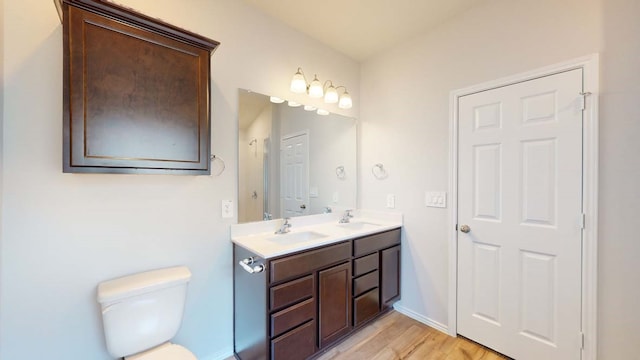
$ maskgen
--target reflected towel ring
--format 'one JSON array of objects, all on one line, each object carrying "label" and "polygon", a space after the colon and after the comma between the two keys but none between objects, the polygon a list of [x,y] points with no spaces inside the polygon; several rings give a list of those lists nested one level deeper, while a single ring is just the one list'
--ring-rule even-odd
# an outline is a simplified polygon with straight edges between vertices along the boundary
[{"label": "reflected towel ring", "polygon": [[336,167],[336,174],[338,179],[345,179],[346,175],[345,169],[344,166],[340,166]]},{"label": "reflected towel ring", "polygon": [[[220,157],[214,154],[213,153],[210,157],[212,166],[211,164],[212,169],[211,170],[211,175],[216,176],[217,176],[221,175],[224,171],[226,167],[224,160]],[[214,164],[218,164],[215,168],[214,170]]]},{"label": "reflected towel ring", "polygon": [[382,163],[378,163],[372,166],[372,173],[376,179],[383,179],[387,177],[388,176],[387,172]]}]

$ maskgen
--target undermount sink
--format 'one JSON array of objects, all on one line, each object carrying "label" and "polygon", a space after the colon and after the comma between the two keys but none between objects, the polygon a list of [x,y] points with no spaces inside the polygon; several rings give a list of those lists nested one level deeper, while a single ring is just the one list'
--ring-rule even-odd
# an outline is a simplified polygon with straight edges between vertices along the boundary
[{"label": "undermount sink", "polygon": [[324,234],[312,231],[305,231],[303,232],[299,232],[282,234],[278,234],[270,237],[265,240],[280,244],[292,244],[311,241],[329,236]]},{"label": "undermount sink", "polygon": [[351,222],[349,223],[341,223],[337,225],[338,227],[352,231],[365,231],[374,230],[380,227],[381,225],[373,223],[365,222]]}]

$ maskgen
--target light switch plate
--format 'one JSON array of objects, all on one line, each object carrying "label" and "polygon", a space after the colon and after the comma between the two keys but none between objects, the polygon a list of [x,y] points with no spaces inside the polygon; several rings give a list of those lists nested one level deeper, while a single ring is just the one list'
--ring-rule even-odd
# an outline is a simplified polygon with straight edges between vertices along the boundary
[{"label": "light switch plate", "polygon": [[446,208],[447,206],[447,193],[445,192],[426,192],[425,195],[425,204],[427,207],[431,207]]},{"label": "light switch plate", "polygon": [[234,209],[233,208],[233,200],[222,200],[221,203],[221,214],[222,218],[232,218],[233,216]]}]

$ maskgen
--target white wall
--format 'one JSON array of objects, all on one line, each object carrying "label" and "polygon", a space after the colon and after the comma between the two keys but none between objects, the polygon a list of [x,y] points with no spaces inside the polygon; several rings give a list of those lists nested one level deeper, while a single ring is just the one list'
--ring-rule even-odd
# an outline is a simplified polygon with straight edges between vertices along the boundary
[{"label": "white wall", "polygon": [[358,65],[345,57],[254,11],[237,0],[158,0],[122,0],[125,5],[220,41],[221,45],[212,58],[212,152],[226,160],[227,170],[219,177],[198,176],[62,174],[62,30],[52,1],[24,0],[6,2],[2,16],[6,27],[4,63],[5,72],[3,221],[1,255],[0,359],[110,359],[105,349],[98,306],[94,298],[97,282],[134,272],[179,264],[187,265],[193,272],[183,325],[175,341],[190,347],[199,359],[208,360],[231,354],[232,347],[232,272],[229,226],[236,221],[220,219],[220,201],[237,197],[237,123],[238,87],[288,98],[289,80],[298,66],[335,80],[353,90],[355,107],[344,114],[354,116],[358,111]]},{"label": "white wall", "polygon": [[640,314],[637,309],[640,296],[640,240],[636,226],[640,212],[640,160],[638,156],[640,152],[640,66],[640,3],[636,0],[602,0],[603,40],[601,73],[602,79],[602,90],[600,112],[600,188],[599,271],[599,359],[630,359],[638,357],[637,347],[640,333]]},{"label": "white wall", "polygon": [[[528,1],[489,0],[438,28],[435,32],[413,39],[363,64],[361,72],[361,115],[363,136],[361,141],[362,205],[366,208],[384,208],[386,193],[395,193],[397,209],[405,214],[405,231],[403,259],[403,299],[400,305],[426,320],[446,326],[448,322],[447,210],[423,207],[424,190],[448,190],[448,153],[449,91],[545,66],[601,51],[600,177],[599,282],[599,360],[635,358],[640,322],[636,299],[640,299],[640,271],[637,260],[640,256],[640,243],[633,225],[640,210],[640,196],[636,186],[640,181],[640,141],[640,108],[637,104],[640,97],[640,26],[637,21],[640,5],[636,0]],[[391,174],[387,180],[377,182],[369,174],[371,165],[378,162],[383,162]]]},{"label": "white wall", "polygon": [[[400,305],[437,325],[448,326],[448,209],[427,208],[424,203],[425,191],[449,191],[449,91],[598,52],[600,35],[598,0],[579,0],[561,1],[551,0],[529,1],[488,0],[426,35],[409,40],[395,48],[364,63],[361,72],[361,105],[362,137],[361,145],[362,203],[364,208],[384,209],[387,194],[396,194],[396,209],[404,213],[405,227],[403,249],[402,300]],[[375,180],[371,174],[371,166],[382,162],[390,175],[386,180]]]},{"label": "white wall", "polygon": [[[4,175],[3,162],[4,155],[3,146],[4,111],[4,96],[5,92],[4,75],[4,45],[5,41],[4,36],[4,0],[0,0],[0,92],[0,167],[0,249],[2,248],[2,244],[3,234],[2,236],[3,210],[4,205],[3,198],[3,173]],[[0,310],[2,307],[2,289],[0,285]],[[0,255],[0,279],[2,276],[2,259]],[[2,329],[0,326],[0,339],[2,336]],[[3,315],[0,311],[0,323]]]}]

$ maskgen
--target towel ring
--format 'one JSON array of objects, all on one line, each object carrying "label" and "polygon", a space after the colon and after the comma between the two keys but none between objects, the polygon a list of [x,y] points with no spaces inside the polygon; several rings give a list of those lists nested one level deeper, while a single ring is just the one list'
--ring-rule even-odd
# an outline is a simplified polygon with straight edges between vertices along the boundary
[{"label": "towel ring", "polygon": [[376,179],[383,179],[387,177],[388,176],[387,172],[382,163],[378,163],[372,166],[372,173]]},{"label": "towel ring", "polygon": [[[212,168],[211,175],[216,176],[220,176],[224,171],[226,167],[225,162],[221,157],[214,154],[213,153],[210,157],[212,165]],[[214,162],[218,164],[217,168],[219,169],[215,171],[214,172],[213,166]]]},{"label": "towel ring", "polygon": [[344,166],[340,166],[336,167],[336,175],[338,179],[345,179],[346,175],[346,174]]}]

